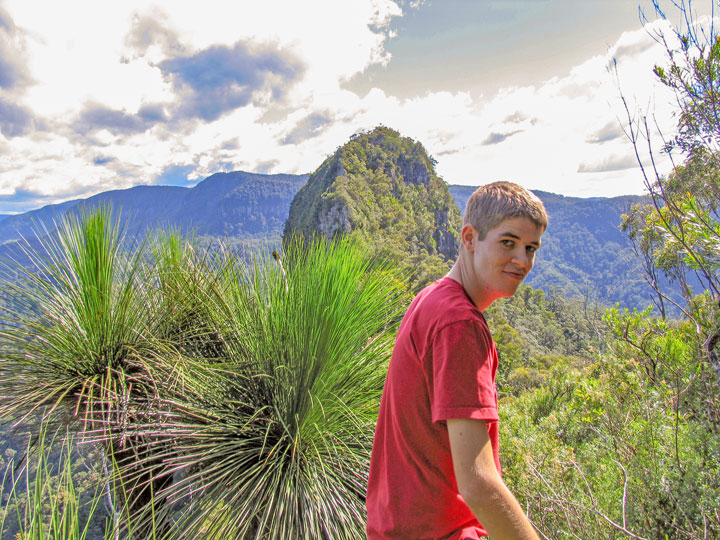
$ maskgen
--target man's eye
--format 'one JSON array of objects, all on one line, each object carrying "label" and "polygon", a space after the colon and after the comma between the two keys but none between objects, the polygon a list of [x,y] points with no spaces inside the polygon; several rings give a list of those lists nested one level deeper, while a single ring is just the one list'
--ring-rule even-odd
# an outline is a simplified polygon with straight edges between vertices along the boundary
[{"label": "man's eye", "polygon": [[514,244],[512,240],[505,239],[501,241],[504,246],[508,247],[512,247]]},{"label": "man's eye", "polygon": [[535,253],[537,250],[537,248],[533,246],[527,246],[526,249],[527,252],[530,253]]}]

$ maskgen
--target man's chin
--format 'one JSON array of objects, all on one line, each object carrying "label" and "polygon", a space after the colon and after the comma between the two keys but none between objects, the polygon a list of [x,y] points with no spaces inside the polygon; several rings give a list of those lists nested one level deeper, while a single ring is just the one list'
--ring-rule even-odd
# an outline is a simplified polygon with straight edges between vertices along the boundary
[{"label": "man's chin", "polygon": [[518,281],[516,285],[510,287],[509,286],[504,297],[511,297],[516,293],[518,288],[522,281],[523,280],[519,281]]}]

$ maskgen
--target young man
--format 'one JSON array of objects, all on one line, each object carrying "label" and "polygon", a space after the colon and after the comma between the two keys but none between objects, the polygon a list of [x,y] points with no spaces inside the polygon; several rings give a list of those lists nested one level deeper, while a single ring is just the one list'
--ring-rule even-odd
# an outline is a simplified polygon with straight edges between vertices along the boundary
[{"label": "young man", "polygon": [[445,277],[421,291],[410,306],[400,326],[385,385],[374,442],[367,497],[368,521],[368,540],[395,539],[415,540],[420,539],[466,540],[491,535],[492,540],[535,540],[539,539],[520,506],[501,479],[498,451],[498,420],[495,376],[498,360],[497,351],[482,313],[497,298],[512,296],[533,265],[534,256],[548,223],[543,203],[524,188],[506,181],[479,187],[467,202],[458,259]]}]

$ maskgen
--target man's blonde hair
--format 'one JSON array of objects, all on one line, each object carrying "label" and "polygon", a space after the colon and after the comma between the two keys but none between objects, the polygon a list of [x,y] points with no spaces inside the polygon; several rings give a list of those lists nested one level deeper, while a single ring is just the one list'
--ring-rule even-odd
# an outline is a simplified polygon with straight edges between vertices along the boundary
[{"label": "man's blonde hair", "polygon": [[548,217],[542,201],[532,193],[521,186],[510,182],[501,181],[478,187],[467,201],[463,224],[471,224],[479,234],[479,240],[484,240],[488,232],[499,225],[504,219],[519,217],[524,217],[529,219],[544,231],[548,224]]}]

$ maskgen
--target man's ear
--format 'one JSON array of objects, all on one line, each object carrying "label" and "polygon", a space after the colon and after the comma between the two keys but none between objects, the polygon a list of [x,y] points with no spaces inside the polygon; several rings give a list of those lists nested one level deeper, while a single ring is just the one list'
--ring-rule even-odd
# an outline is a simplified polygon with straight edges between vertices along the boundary
[{"label": "man's ear", "polygon": [[461,242],[463,246],[468,252],[472,252],[474,249],[475,240],[477,237],[477,232],[473,225],[469,224],[465,224],[461,231]]}]

